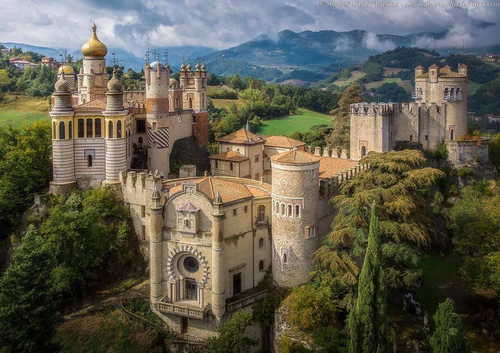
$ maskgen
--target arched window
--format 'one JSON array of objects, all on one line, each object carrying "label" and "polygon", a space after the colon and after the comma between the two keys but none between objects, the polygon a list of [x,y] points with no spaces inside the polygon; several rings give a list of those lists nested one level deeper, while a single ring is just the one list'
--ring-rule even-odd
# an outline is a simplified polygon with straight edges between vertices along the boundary
[{"label": "arched window", "polygon": [[190,109],[192,109],[193,105],[192,104],[192,98],[189,98],[189,102],[188,100],[189,103],[188,104]]},{"label": "arched window", "polygon": [[413,142],[413,135],[410,135],[410,142]]},{"label": "arched window", "polygon": [[113,138],[113,123],[114,122],[110,121],[108,127],[108,138]]},{"label": "arched window", "polygon": [[174,103],[175,105],[175,109],[179,109],[180,107],[180,98],[177,96],[175,99],[175,103]]},{"label": "arched window", "polygon": [[65,126],[64,122],[60,122],[59,125],[59,139],[65,139]]},{"label": "arched window", "polygon": [[52,133],[52,139],[56,139],[56,122],[53,122]]},{"label": "arched window", "polygon": [[233,171],[233,164],[234,163],[230,162],[230,170]]},{"label": "arched window", "polygon": [[285,252],[283,255],[283,264],[287,264],[287,255]]},{"label": "arched window", "polygon": [[142,148],[143,142],[143,138],[141,137],[140,136],[138,140],[138,144],[139,146],[137,147]]},{"label": "arched window", "polygon": [[264,262],[262,259],[259,263],[259,271],[263,271],[264,269]]},{"label": "arched window", "polygon": [[121,138],[122,136],[122,123],[123,122],[119,121],[117,123],[117,138]]},{"label": "arched window", "polygon": [[89,154],[87,157],[87,167],[92,167],[93,159],[92,160],[92,155]]},{"label": "arched window", "polygon": [[453,99],[455,98],[455,89],[453,88],[451,88],[450,93],[450,98]]},{"label": "arched window", "polygon": [[264,246],[264,240],[265,239],[261,238],[259,240],[259,249],[262,249]]},{"label": "arched window", "polygon": [[296,205],[295,208],[295,217],[299,218],[300,216],[300,205]]},{"label": "arched window", "polygon": [[264,222],[265,220],[265,206],[263,205],[259,205],[258,210],[257,221],[260,222]]},{"label": "arched window", "polygon": [[457,88],[456,91],[456,98],[457,100],[461,100],[461,93],[460,88]]},{"label": "arched window", "polygon": [[362,146],[361,151],[361,156],[364,157],[367,155],[367,151],[365,146]]},{"label": "arched window", "polygon": [[68,138],[71,139],[72,139],[73,128],[72,127],[72,123],[70,120],[68,127]]},{"label": "arched window", "polygon": [[78,119],[78,136],[79,138],[83,138],[84,136],[84,119]]},{"label": "arched window", "polygon": [[86,123],[87,125],[87,137],[93,137],[93,120],[91,119],[87,119]]},{"label": "arched window", "polygon": [[282,203],[281,206],[281,216],[285,216],[285,204]]},{"label": "arched window", "polygon": [[454,129],[451,129],[450,134],[450,138],[453,142],[454,138]]},{"label": "arched window", "polygon": [[288,217],[292,217],[293,213],[292,215],[292,205],[289,204],[287,208],[287,215]]},{"label": "arched window", "polygon": [[447,100],[448,100],[449,96],[449,89],[447,88],[445,88],[444,93],[444,99]]},{"label": "arched window", "polygon": [[102,135],[102,128],[101,119],[99,118],[97,119],[95,119],[95,137],[101,137]]}]

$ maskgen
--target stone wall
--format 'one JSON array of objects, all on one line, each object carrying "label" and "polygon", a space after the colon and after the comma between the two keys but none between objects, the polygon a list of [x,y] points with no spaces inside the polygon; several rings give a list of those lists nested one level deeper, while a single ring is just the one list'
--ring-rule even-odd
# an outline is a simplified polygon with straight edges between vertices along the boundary
[{"label": "stone wall", "polygon": [[448,152],[448,159],[451,164],[455,167],[459,167],[465,164],[475,162],[479,162],[484,165],[489,163],[489,153],[488,142],[485,140],[467,140],[457,141],[445,140],[445,144],[447,148]]}]

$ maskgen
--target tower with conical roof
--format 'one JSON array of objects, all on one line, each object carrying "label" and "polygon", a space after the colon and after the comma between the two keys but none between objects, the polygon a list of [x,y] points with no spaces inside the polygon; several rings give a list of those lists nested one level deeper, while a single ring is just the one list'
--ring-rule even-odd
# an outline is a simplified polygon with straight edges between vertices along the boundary
[{"label": "tower with conical roof", "polygon": [[72,104],[71,91],[67,81],[63,72],[55,85],[55,91],[52,96],[52,108],[50,112],[52,123],[53,172],[53,180],[50,187],[52,192],[63,193],[67,193],[76,186],[74,166],[75,161],[74,156],[73,131],[74,130],[73,123],[74,110]]},{"label": "tower with conical roof", "polygon": [[95,99],[105,99],[106,88],[109,78],[106,69],[106,62],[105,57],[107,53],[107,47],[97,38],[97,27],[94,22],[92,29],[92,35],[90,40],[82,46],[81,51],[84,57],[83,62],[83,66],[78,75],[78,104],[82,104]]}]

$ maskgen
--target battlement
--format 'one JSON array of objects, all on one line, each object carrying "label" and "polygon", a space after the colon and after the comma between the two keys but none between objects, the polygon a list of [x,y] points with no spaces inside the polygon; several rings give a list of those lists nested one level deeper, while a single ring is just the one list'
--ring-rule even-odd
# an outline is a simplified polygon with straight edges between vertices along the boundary
[{"label": "battlement", "polygon": [[429,114],[441,114],[441,112],[445,109],[444,107],[446,103],[432,103],[412,102],[406,102],[401,104],[401,110],[409,112],[413,114],[417,113],[419,109],[424,111],[428,113]]},{"label": "battlement", "polygon": [[384,115],[391,114],[398,109],[398,103],[369,103],[363,102],[361,103],[355,103],[350,105],[351,115]]}]

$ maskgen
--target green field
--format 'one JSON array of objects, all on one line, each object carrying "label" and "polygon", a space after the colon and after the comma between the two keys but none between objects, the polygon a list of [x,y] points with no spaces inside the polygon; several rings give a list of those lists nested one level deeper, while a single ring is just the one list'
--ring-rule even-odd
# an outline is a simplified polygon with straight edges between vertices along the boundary
[{"label": "green field", "polygon": [[6,95],[0,101],[0,127],[11,125],[17,127],[26,124],[31,124],[36,121],[45,119],[49,120],[48,112],[50,108],[49,102],[47,98],[37,98],[24,96]]},{"label": "green field", "polygon": [[482,84],[474,82],[475,81],[469,81],[468,84],[468,94],[471,95],[475,93],[482,85]]},{"label": "green field", "polygon": [[259,131],[259,134],[270,135],[284,135],[288,136],[296,132],[304,132],[309,131],[312,126],[324,124],[332,124],[333,116],[316,112],[301,108],[299,108],[296,115],[290,115],[276,118],[264,121],[262,127]]},{"label": "green field", "polygon": [[334,82],[333,82],[336,86],[341,87],[345,87],[358,80],[366,75],[367,74],[361,71],[353,71],[350,78],[346,80],[338,80]]},{"label": "green field", "polygon": [[238,100],[228,99],[212,99],[213,103],[216,108],[223,108],[228,109],[234,104],[236,104],[239,108],[244,104],[243,100],[239,99]]}]

